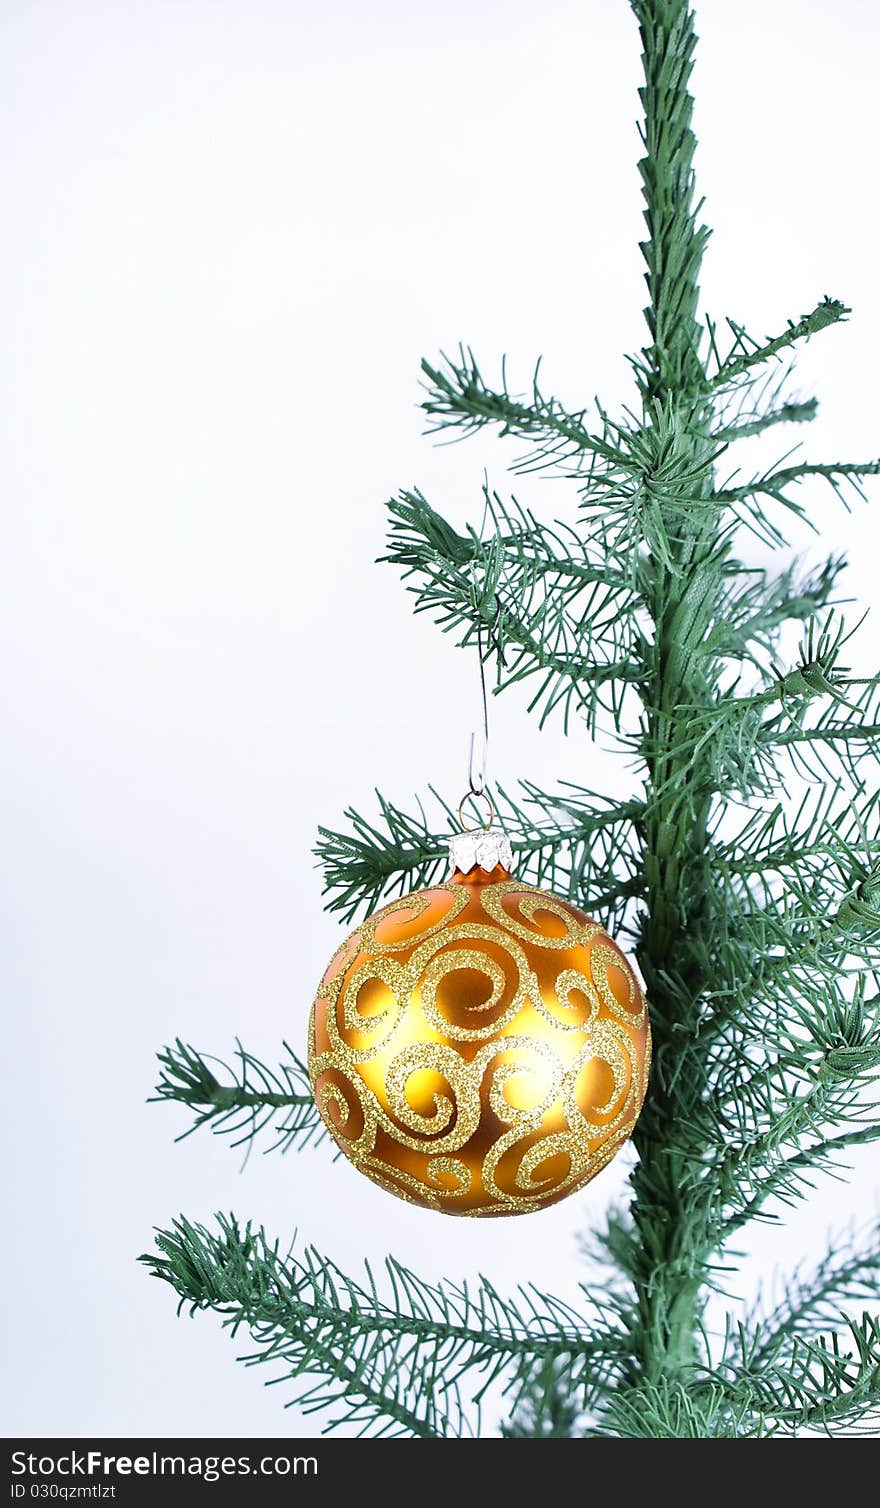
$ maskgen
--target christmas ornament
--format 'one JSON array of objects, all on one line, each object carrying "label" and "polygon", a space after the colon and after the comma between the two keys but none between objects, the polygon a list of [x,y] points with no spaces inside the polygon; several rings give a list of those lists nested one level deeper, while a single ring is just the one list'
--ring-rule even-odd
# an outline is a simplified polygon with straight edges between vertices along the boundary
[{"label": "christmas ornament", "polygon": [[512,878],[510,840],[493,824],[494,812],[484,789],[476,791],[491,807],[487,829],[459,833],[451,842],[452,874],[446,883],[415,892],[382,908],[347,938],[332,959],[317,992],[309,1029],[309,1071],[318,1109],[336,1143],[363,1174],[405,1200],[444,1212],[474,1216],[523,1214],[550,1205],[581,1187],[604,1168],[630,1134],[644,1101],[650,1056],[650,1034],[644,997],[630,964],[602,927],[566,900]]}]

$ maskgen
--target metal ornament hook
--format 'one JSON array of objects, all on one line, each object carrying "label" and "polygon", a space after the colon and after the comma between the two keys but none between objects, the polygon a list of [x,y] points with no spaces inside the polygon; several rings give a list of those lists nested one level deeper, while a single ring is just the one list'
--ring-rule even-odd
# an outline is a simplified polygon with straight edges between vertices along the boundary
[{"label": "metal ornament hook", "polygon": [[[492,829],[496,815],[496,810],[493,802],[487,790],[476,790],[472,788],[461,800],[458,810],[458,818],[463,832],[470,833],[479,831],[488,832]],[[467,802],[472,799],[485,801],[488,813],[488,821],[482,824],[482,829],[469,828],[465,827],[464,808]]]}]

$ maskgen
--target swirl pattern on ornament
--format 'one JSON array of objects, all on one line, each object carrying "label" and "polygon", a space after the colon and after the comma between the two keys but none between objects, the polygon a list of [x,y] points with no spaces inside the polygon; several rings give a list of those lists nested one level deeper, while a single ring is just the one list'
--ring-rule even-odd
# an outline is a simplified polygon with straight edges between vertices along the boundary
[{"label": "swirl pattern on ornament", "polygon": [[317,1106],[338,1145],[361,1172],[405,1200],[446,1212],[480,1216],[526,1213],[552,1203],[586,1183],[607,1164],[631,1132],[644,1098],[650,1054],[648,1018],[639,983],[624,955],[599,925],[566,901],[508,878],[487,883],[478,869],[462,879],[397,900],[376,913],[338,949],[319,987],[310,1023],[309,1065]]}]

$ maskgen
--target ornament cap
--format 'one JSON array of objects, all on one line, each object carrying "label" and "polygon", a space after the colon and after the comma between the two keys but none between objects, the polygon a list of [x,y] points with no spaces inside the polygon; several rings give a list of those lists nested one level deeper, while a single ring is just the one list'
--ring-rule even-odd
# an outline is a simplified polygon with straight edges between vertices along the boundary
[{"label": "ornament cap", "polygon": [[509,837],[502,829],[494,827],[490,830],[484,829],[470,830],[454,835],[449,843],[451,873],[459,872],[467,874],[476,867],[491,873],[498,866],[509,873],[513,862],[512,848]]}]

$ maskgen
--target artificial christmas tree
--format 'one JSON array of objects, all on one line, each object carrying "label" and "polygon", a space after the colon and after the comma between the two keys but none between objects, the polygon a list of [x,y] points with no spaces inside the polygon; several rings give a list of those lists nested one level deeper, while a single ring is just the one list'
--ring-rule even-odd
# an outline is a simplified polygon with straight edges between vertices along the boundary
[{"label": "artificial christmas tree", "polygon": [[[432,426],[467,431],[495,425],[521,447],[513,465],[569,477],[582,502],[579,527],[565,531],[486,494],[494,531],[458,533],[415,491],[391,502],[388,560],[405,574],[420,608],[504,665],[504,684],[533,677],[540,716],[560,708],[571,726],[613,733],[641,771],[628,801],[524,790],[503,804],[519,878],[564,895],[619,937],[631,934],[650,1009],[655,1063],[639,1123],[629,1211],[612,1214],[600,1239],[608,1269],[599,1299],[575,1310],[546,1295],[515,1302],[484,1286],[427,1285],[389,1260],[387,1292],[345,1276],[325,1257],[284,1257],[262,1232],[223,1217],[212,1230],[179,1219],[144,1261],[190,1306],[217,1310],[228,1327],[250,1329],[257,1354],[301,1384],[297,1397],[367,1429],[429,1437],[461,1434],[471,1401],[501,1377],[507,1386],[510,1435],[742,1437],[863,1426],[880,1400],[880,1229],[840,1239],[766,1311],[732,1309],[720,1334],[702,1324],[709,1294],[730,1289],[731,1241],[746,1223],[802,1193],[851,1146],[880,1139],[880,1124],[863,1089],[880,1064],[880,829],[876,774],[880,737],[880,678],[854,679],[840,662],[848,635],[834,609],[839,558],[819,567],[749,568],[738,555],[745,530],[781,547],[804,480],[823,479],[842,495],[880,464],[786,464],[739,481],[726,453],[738,440],[812,418],[816,404],[788,397],[779,363],[801,342],[847,316],[843,304],[827,298],[771,340],[697,323],[698,281],[706,235],[695,210],[689,78],[696,38],[687,0],[634,0],[643,45],[644,181],[649,344],[634,361],[638,407],[589,422],[534,386],[527,400],[487,383],[471,353],[425,370]],[[306,1143],[320,1127],[305,1071],[295,1054],[276,1072],[240,1052],[240,1073],[221,1085],[203,1057],[179,1043],[163,1055],[159,1095],[195,1108],[197,1120],[248,1141],[273,1124],[283,1145]],[[322,831],[318,846],[333,907],[350,917],[387,896],[435,883],[444,864],[443,841],[423,821],[384,801],[377,824],[349,812],[345,831]],[[791,624],[804,625],[801,657],[787,667],[779,662]]]}]

